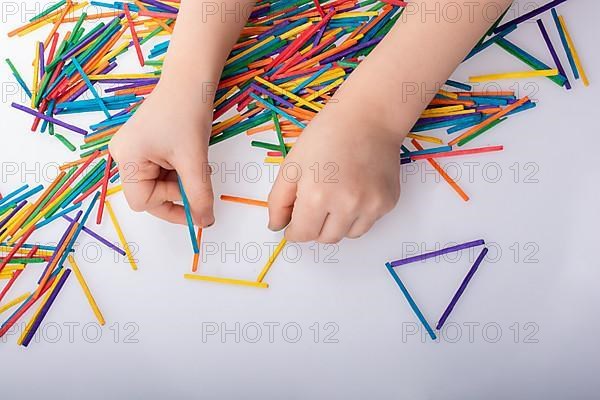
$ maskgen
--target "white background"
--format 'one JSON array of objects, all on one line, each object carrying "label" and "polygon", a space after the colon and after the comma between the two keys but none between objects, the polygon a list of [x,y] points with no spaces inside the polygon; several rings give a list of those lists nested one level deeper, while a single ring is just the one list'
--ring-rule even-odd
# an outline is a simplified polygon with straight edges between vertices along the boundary
[{"label": "white background", "polygon": [[[77,259],[109,324],[100,332],[84,325],[95,321],[75,277],[71,277],[45,320],[45,339],[26,348],[17,347],[15,331],[0,340],[2,397],[145,398],[459,398],[592,398],[598,387],[599,352],[594,338],[598,328],[599,278],[597,252],[598,200],[598,111],[600,58],[597,46],[599,3],[579,0],[561,7],[593,85],[585,89],[579,80],[568,93],[544,78],[534,80],[538,108],[513,117],[471,145],[505,144],[505,152],[452,160],[448,172],[461,172],[460,184],[473,199],[464,204],[449,187],[418,163],[414,174],[404,173],[400,205],[361,240],[344,242],[328,262],[324,262],[333,250],[302,245],[300,260],[295,260],[298,246],[277,261],[267,279],[271,288],[263,290],[185,281],[192,257],[186,227],[169,226],[149,216],[130,212],[120,194],[113,200],[128,239],[138,245],[139,272],[132,272],[127,263],[104,250],[95,261],[95,244],[82,236]],[[383,265],[387,261],[445,245],[483,238],[492,244],[488,262],[483,263],[450,319],[439,343],[409,332],[421,326]],[[9,68],[2,67],[2,103],[0,107],[0,158],[3,166],[0,192],[7,193],[24,182],[47,184],[54,170],[48,165],[77,158],[54,139],[28,130],[32,118],[10,108],[11,101],[24,102],[11,92]],[[269,246],[281,237],[267,231],[265,210],[216,201],[217,225],[204,233],[206,243],[219,248],[219,254],[205,257],[202,273],[252,279],[267,259]],[[397,269],[430,323],[435,324],[477,254],[465,252],[457,256]],[[11,58],[29,81],[34,42],[48,32],[8,40],[5,33],[20,24],[20,16],[5,16],[0,29],[0,53]],[[528,69],[496,46],[461,66],[453,77],[464,81],[469,75]],[[211,160],[231,168],[239,161],[242,172],[249,162],[261,163],[264,152],[251,148],[245,135],[212,148]],[[258,184],[217,173],[214,192],[261,198],[267,197],[270,185],[266,167]],[[535,23],[527,23],[508,37],[552,66],[552,61]],[[61,220],[35,238],[42,242],[54,241],[67,225]],[[239,344],[233,334],[202,337],[208,326],[233,329],[240,323]],[[37,272],[31,271],[6,298],[12,298],[32,288]],[[543,17],[560,55],[564,55],[549,12]],[[98,115],[67,119],[86,125],[102,119]],[[302,337],[294,344],[295,329],[281,332],[285,323],[302,328]],[[116,241],[111,225],[106,222],[98,231]],[[325,334],[337,326],[334,343],[326,343]],[[271,344],[266,324],[278,323]],[[257,245],[263,253],[256,263],[242,256],[253,257]],[[253,344],[256,324],[262,327],[262,338]],[[530,94],[530,88],[519,82],[519,95]],[[314,324],[318,322],[320,334],[315,344]],[[238,254],[224,254],[238,244]],[[68,324],[78,324],[70,336]],[[7,173],[15,164],[18,173]]]}]

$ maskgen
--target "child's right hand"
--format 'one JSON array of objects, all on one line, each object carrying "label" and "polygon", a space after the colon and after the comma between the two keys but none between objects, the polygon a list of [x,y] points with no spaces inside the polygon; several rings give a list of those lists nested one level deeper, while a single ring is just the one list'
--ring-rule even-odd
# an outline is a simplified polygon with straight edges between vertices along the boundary
[{"label": "child's right hand", "polygon": [[212,104],[188,104],[192,102],[178,101],[178,94],[168,86],[159,84],[152,95],[148,97],[134,115],[115,135],[109,145],[111,155],[119,166],[124,193],[131,208],[138,212],[146,211],[157,217],[173,223],[186,224],[184,207],[173,202],[182,200],[176,176],[180,175],[189,200],[193,219],[196,226],[205,227],[214,224],[213,205],[213,195],[208,162],[208,145],[212,122]]}]

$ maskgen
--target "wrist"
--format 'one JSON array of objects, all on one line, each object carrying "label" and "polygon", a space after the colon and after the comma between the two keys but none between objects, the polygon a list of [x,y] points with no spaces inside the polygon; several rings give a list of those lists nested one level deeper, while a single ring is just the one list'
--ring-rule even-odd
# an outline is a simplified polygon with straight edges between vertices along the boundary
[{"label": "wrist", "polygon": [[358,132],[368,140],[374,140],[382,141],[399,150],[412,125],[405,122],[411,118],[405,114],[405,110],[397,110],[393,113],[388,112],[390,99],[375,95],[364,86],[365,80],[353,80],[349,79],[340,89],[329,103],[326,108],[332,108],[333,114],[343,116],[344,123],[354,132]]},{"label": "wrist", "polygon": [[155,110],[159,113],[164,113],[165,118],[172,119],[174,123],[185,121],[194,125],[202,132],[206,132],[206,135],[210,135],[213,119],[213,98],[208,95],[205,100],[199,95],[202,91],[202,88],[189,88],[189,84],[182,85],[175,81],[161,79],[151,96],[147,101],[152,103]]}]

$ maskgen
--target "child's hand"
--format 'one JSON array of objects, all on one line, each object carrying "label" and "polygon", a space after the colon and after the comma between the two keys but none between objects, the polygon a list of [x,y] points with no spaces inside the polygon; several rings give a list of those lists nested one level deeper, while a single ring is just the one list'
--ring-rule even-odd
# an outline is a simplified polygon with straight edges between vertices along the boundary
[{"label": "child's hand", "polygon": [[355,112],[348,112],[349,108],[339,104],[329,104],[313,121],[304,132],[282,166],[269,198],[270,230],[280,230],[287,226],[285,236],[291,241],[301,242],[314,240],[323,243],[337,243],[345,237],[358,238],[367,232],[378,219],[394,208],[399,197],[400,191],[399,173],[400,169],[400,142],[397,134],[378,127],[375,116],[364,115],[357,107]]},{"label": "child's hand", "polygon": [[182,224],[186,223],[185,215],[183,207],[172,202],[182,200],[178,186],[177,175],[181,178],[190,202],[193,219],[198,226],[206,227],[214,223],[213,208],[213,195],[207,156],[212,120],[211,104],[200,104],[177,100],[177,93],[161,83],[125,126],[119,130],[110,143],[110,151],[119,166],[125,196],[131,208],[135,211],[146,211],[155,216],[170,222]]}]

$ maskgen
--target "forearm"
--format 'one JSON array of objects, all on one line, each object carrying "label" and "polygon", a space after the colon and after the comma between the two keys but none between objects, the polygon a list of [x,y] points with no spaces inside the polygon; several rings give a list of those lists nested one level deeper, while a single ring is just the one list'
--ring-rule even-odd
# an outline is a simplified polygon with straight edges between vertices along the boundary
[{"label": "forearm", "polygon": [[256,0],[225,0],[221,2],[194,0],[182,0],[175,29],[173,33],[168,53],[166,57],[161,80],[161,85],[177,91],[189,102],[207,101],[207,88],[214,87],[218,83],[225,61],[233,46],[238,39]]},{"label": "forearm", "polygon": [[[373,125],[381,127],[383,131],[398,135],[398,144],[402,141],[440,87],[494,22],[485,17],[481,7],[493,2],[505,10],[510,4],[511,0],[484,0],[474,12],[469,12],[469,1],[465,4],[455,2],[451,4],[461,9],[462,17],[451,20],[441,15],[418,13],[402,16],[387,36],[357,69],[348,80],[337,95],[340,105],[344,107],[346,93],[353,99],[352,93],[360,94],[360,102],[370,110],[369,114],[377,120]],[[421,10],[431,10],[435,8],[436,2],[443,9],[445,2],[441,0],[424,0],[418,3]],[[349,100],[347,107],[354,107]]]}]

